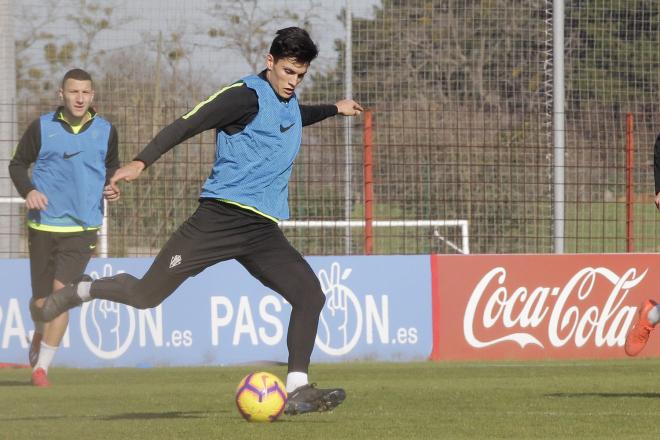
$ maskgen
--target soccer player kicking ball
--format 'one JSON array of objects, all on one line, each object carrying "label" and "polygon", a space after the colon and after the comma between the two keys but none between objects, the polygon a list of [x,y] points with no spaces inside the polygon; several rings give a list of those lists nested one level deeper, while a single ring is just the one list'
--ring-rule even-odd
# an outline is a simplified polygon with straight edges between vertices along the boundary
[{"label": "soccer player kicking ball", "polygon": [[[654,301],[649,299],[643,302],[638,309],[638,315],[636,321],[630,328],[626,338],[625,347],[625,352],[630,356],[635,356],[641,352],[648,341],[651,332],[660,320],[660,306]],[[656,139],[654,147],[654,158],[655,206],[660,212],[660,133]]]},{"label": "soccer player kicking ball", "polygon": [[282,295],[292,306],[287,338],[289,354],[286,388],[289,395],[285,413],[290,415],[333,409],[345,399],[345,391],[339,388],[319,389],[308,382],[308,370],[320,316],[325,300],[319,281],[310,266],[285,238],[277,223],[278,219],[288,219],[288,183],[294,160],[301,146],[302,127],[335,115],[356,116],[362,112],[362,106],[351,100],[342,100],[333,105],[299,106],[295,91],[319,51],[306,31],[295,27],[278,30],[266,59],[266,69],[259,74],[248,76],[220,90],[165,128],[142,150],[134,160],[118,170],[111,180],[111,187],[121,180],[130,181],[137,179],[143,170],[176,145],[197,134],[209,129],[216,130],[216,159],[209,177],[203,185],[199,207],[168,240],[142,279],[126,274],[68,285],[46,299],[41,307],[36,303],[30,308],[34,316],[47,321],[68,309],[94,298],[110,300],[143,309],[157,306],[188,278],[221,261],[235,259],[263,284]]}]

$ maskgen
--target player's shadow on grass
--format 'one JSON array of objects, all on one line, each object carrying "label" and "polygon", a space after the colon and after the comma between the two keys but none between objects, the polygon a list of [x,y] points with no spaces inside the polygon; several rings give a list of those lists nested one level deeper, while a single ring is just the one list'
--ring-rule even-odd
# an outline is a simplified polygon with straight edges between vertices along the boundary
[{"label": "player's shadow on grass", "polygon": [[69,418],[69,416],[49,416],[37,415],[39,416],[29,417],[5,417],[0,417],[0,421],[26,421],[55,420]]},{"label": "player's shadow on grass", "polygon": [[189,412],[191,411],[170,411],[168,412],[146,412],[126,413],[100,417],[96,417],[96,419],[108,421],[121,420],[138,420],[161,419],[199,419],[208,417],[209,413],[198,411]]},{"label": "player's shadow on grass", "polygon": [[23,386],[31,386],[31,383],[28,381],[20,381],[10,380],[6,380],[4,381],[0,381],[0,387],[4,387]]},{"label": "player's shadow on grass", "polygon": [[651,393],[647,392],[641,393],[606,393],[608,392],[596,393],[593,392],[589,393],[559,393],[545,394],[544,397],[567,398],[572,398],[576,397],[580,398],[585,397],[592,397],[615,398],[627,398],[634,397],[654,399],[660,399],[660,393]]},{"label": "player's shadow on grass", "polygon": [[[200,419],[205,418],[213,413],[198,411],[171,411],[169,412],[128,413],[105,416],[82,416],[82,418],[106,421],[125,420],[138,420],[161,419]],[[48,416],[38,415],[40,416],[13,418],[4,418],[0,417],[0,421],[19,421],[42,420],[50,420],[70,418],[75,418],[77,417],[68,415],[54,416]],[[214,411],[217,412],[229,412],[227,411]]]}]

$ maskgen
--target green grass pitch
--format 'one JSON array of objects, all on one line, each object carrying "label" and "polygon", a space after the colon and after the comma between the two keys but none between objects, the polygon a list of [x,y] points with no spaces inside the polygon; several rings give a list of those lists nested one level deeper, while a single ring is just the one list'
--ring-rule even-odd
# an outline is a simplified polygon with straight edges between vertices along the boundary
[{"label": "green grass pitch", "polygon": [[290,417],[284,416],[272,424],[248,424],[239,415],[232,399],[239,380],[249,371],[266,370],[285,377],[285,368],[278,366],[253,366],[206,368],[103,369],[89,370],[52,368],[50,374],[53,386],[47,390],[29,387],[29,370],[0,370],[0,439],[301,439],[515,439],[547,438],[552,439],[657,438],[656,416],[660,413],[660,360],[631,359],[616,361],[480,362],[470,363],[429,362],[407,363],[352,363],[312,365],[311,377],[321,386],[341,385],[347,389],[347,401],[331,413],[319,413]]}]

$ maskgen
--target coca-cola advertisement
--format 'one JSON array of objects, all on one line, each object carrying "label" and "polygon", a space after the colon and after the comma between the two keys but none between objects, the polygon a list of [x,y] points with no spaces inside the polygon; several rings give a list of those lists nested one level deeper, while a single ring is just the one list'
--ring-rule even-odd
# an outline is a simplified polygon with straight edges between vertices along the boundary
[{"label": "coca-cola advertisement", "polygon": [[[577,359],[626,357],[623,347],[628,329],[634,321],[639,304],[646,298],[660,299],[660,257],[652,254],[575,254],[571,255],[514,255],[432,256],[434,343],[432,358],[448,360],[499,359]],[[639,356],[660,356],[660,337],[652,332],[649,343]]]}]

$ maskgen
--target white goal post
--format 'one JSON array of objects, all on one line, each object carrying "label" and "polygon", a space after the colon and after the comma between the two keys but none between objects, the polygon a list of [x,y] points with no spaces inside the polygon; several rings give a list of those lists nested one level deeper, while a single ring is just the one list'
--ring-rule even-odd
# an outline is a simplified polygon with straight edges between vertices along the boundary
[{"label": "white goal post", "polygon": [[[108,254],[108,236],[107,219],[107,215],[104,213],[102,225],[99,231],[98,240],[98,255],[103,258],[107,258]],[[0,204],[17,204],[21,205],[25,203],[24,199],[20,197],[0,197]],[[104,212],[107,212],[107,201],[104,200]]]},{"label": "white goal post", "polygon": [[[433,228],[433,236],[461,254],[470,254],[469,241],[469,225],[467,220],[375,220],[371,222],[374,228],[392,228],[396,227],[411,228],[419,228],[428,227]],[[291,228],[345,228],[349,227],[354,228],[365,228],[365,220],[287,220],[279,222],[280,227]],[[98,253],[99,257],[106,258],[108,255],[108,222],[107,215],[104,215],[101,229],[99,231],[99,246]],[[438,228],[455,227],[461,229],[461,243],[455,243],[448,239]],[[0,197],[0,203],[22,204],[26,203],[22,197]],[[104,212],[107,212],[107,203],[104,199]]]},{"label": "white goal post", "polygon": [[[375,220],[371,222],[374,228],[379,227],[409,227],[413,228],[430,227],[434,228],[433,235],[439,240],[444,242],[450,247],[463,254],[469,254],[469,225],[468,220]],[[317,228],[344,228],[348,227],[365,228],[365,220],[289,220],[279,222],[280,227]],[[458,227],[461,231],[461,244],[454,243],[441,234],[438,228],[442,227]]]}]

